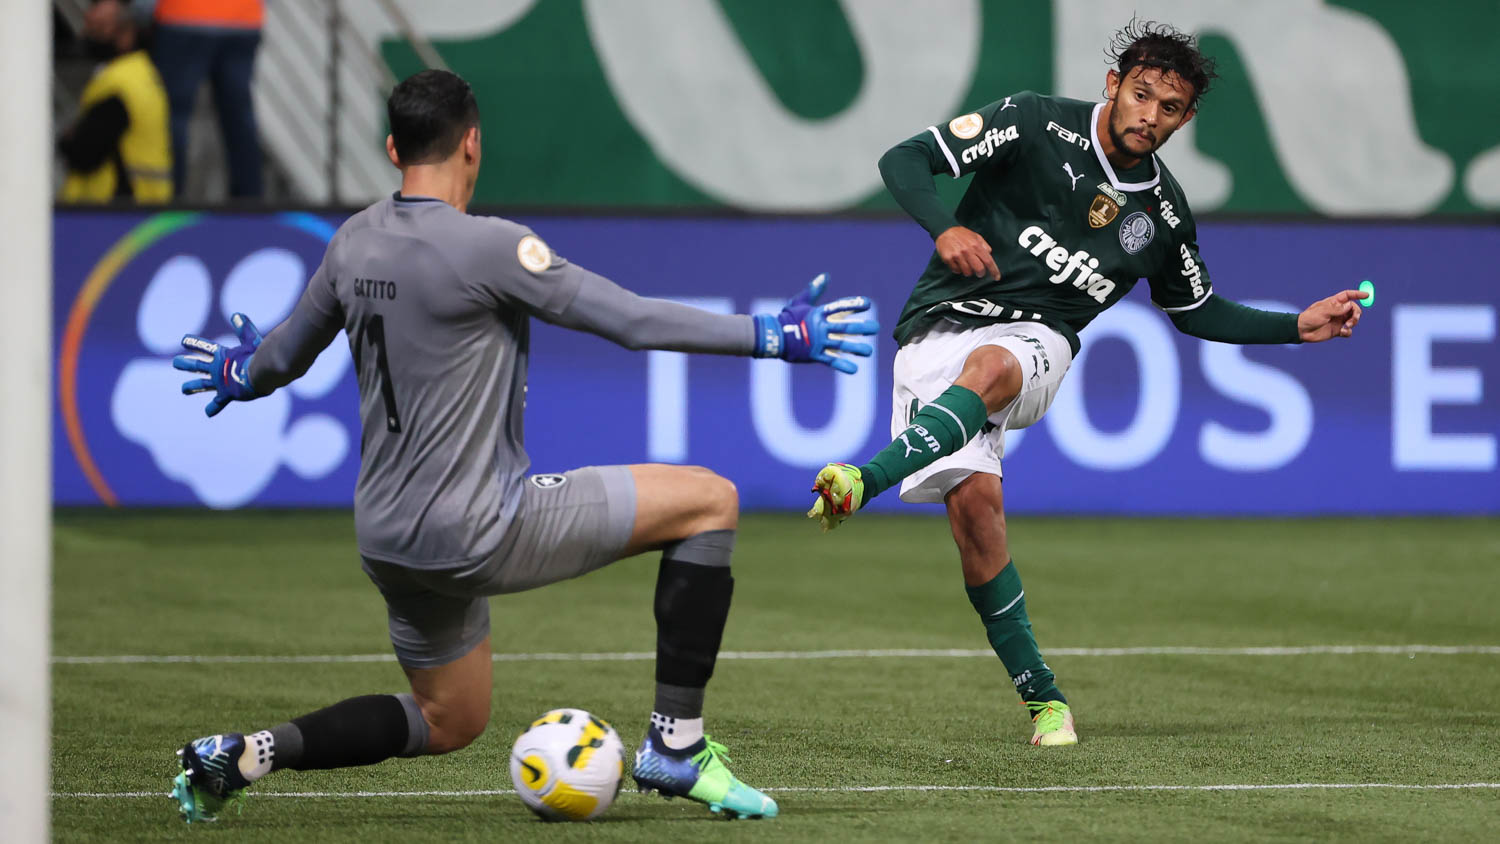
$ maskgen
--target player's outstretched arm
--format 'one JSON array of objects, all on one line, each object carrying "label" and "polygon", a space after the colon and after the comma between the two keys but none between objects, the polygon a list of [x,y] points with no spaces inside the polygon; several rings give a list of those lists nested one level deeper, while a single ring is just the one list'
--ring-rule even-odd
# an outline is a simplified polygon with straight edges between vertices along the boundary
[{"label": "player's outstretched arm", "polygon": [[204,410],[212,418],[232,401],[249,401],[261,396],[250,381],[250,363],[262,341],[259,331],[244,314],[236,313],[231,316],[230,322],[240,342],[237,346],[228,346],[193,335],[184,335],[181,345],[190,352],[173,358],[173,367],[179,370],[200,373],[207,377],[190,379],[182,384],[182,393],[189,394],[211,391],[215,394]]},{"label": "player's outstretched arm", "polygon": [[1339,337],[1349,337],[1362,316],[1362,309],[1358,302],[1364,299],[1366,294],[1358,290],[1344,290],[1332,296],[1315,302],[1299,314],[1297,320],[1298,335],[1302,342],[1315,343]]},{"label": "player's outstretched arm", "polygon": [[181,386],[185,394],[213,391],[215,396],[204,409],[208,416],[213,417],[232,401],[249,401],[269,394],[303,375],[342,329],[341,321],[314,308],[306,295],[291,314],[264,338],[245,314],[232,314],[230,322],[241,344],[230,346],[192,335],[183,337],[182,345],[190,353],[174,357],[173,366],[179,370],[201,373],[207,377],[189,380]]},{"label": "player's outstretched arm", "polygon": [[1239,304],[1212,293],[1200,304],[1185,310],[1169,310],[1174,325],[1185,334],[1206,340],[1236,344],[1280,344],[1318,342],[1340,336],[1349,338],[1363,311],[1357,303],[1365,294],[1355,290],[1347,290],[1315,303],[1299,314],[1266,311]]},{"label": "player's outstretched arm", "polygon": [[559,272],[571,273],[577,293],[559,313],[532,307],[533,314],[551,323],[598,335],[631,350],[644,349],[760,357],[826,364],[846,374],[856,371],[855,364],[841,355],[869,356],[874,349],[856,338],[879,332],[877,321],[850,319],[871,307],[867,297],[849,297],[822,305],[815,304],[826,285],[826,275],[821,275],[777,314],[731,315],[713,313],[676,302],[640,296],[603,277],[568,263]]}]

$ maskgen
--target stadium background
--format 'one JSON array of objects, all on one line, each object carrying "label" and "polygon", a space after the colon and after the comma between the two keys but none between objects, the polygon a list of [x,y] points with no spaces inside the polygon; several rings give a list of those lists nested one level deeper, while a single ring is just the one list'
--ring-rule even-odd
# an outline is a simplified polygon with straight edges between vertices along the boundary
[{"label": "stadium background", "polygon": [[[269,328],[288,311],[331,232],[350,211],[396,186],[382,151],[383,82],[440,61],[473,81],[482,103],[486,155],[476,205],[530,224],[562,254],[641,292],[738,312],[767,308],[820,270],[832,273],[835,293],[869,293],[890,326],[931,245],[889,202],[873,163],[883,149],[926,126],[1023,88],[1094,98],[1106,68],[1100,47],[1130,12],[1103,0],[1046,3],[616,2],[402,3],[403,21],[374,3],[315,4],[271,3],[255,88],[265,147],[278,187],[267,205],[219,207],[205,194],[190,208],[148,211],[59,208],[54,219],[55,501],[65,505],[346,506],[357,467],[355,383],[342,337],[301,385],[207,422],[196,399],[179,398],[168,357],[183,331],[223,332],[233,309]],[[1491,4],[1457,4],[1453,15],[1428,15],[1396,1],[1281,3],[1154,2],[1131,8],[1201,31],[1224,76],[1196,120],[1163,153],[1195,202],[1203,253],[1220,294],[1289,311],[1369,277],[1379,294],[1354,340],[1313,349],[1220,347],[1177,335],[1140,290],[1084,332],[1085,350],[1046,421],[1009,441],[1013,512],[1235,514],[1500,512],[1496,441],[1500,428],[1495,256],[1500,254],[1500,112],[1488,107],[1500,84],[1484,67],[1500,14]],[[890,337],[855,378],[774,363],[625,352],[602,341],[539,326],[534,339],[527,440],[537,471],[647,459],[706,464],[736,480],[748,509],[797,509],[812,467],[868,454],[888,438]],[[939,179],[954,200],[964,184]],[[243,447],[214,447],[227,434]]]},{"label": "stadium background", "polygon": [[[384,94],[398,76],[441,62],[476,82],[486,121],[481,210],[527,221],[563,254],[645,292],[741,311],[773,304],[825,269],[839,292],[870,292],[889,326],[931,245],[883,196],[873,162],[894,141],[1020,88],[1095,98],[1105,68],[1100,46],[1133,12],[1200,30],[1225,73],[1202,115],[1164,154],[1192,197],[1208,267],[1226,297],[1292,308],[1369,277],[1379,293],[1354,339],[1310,347],[1220,347],[1179,336],[1139,291],[1084,332],[1085,354],[1046,422],[1009,442],[1009,530],[1039,640],[1079,714],[1080,746],[1039,755],[1006,677],[966,605],[948,527],[936,510],[895,504],[823,538],[800,514],[813,464],[867,453],[885,441],[892,340],[854,378],[773,362],[623,352],[598,339],[536,326],[527,431],[537,470],[651,458],[708,464],[736,480],[748,508],[737,537],[735,602],[709,698],[714,737],[731,745],[737,776],[772,791],[784,812],[773,824],[711,824],[699,806],[628,793],[589,827],[538,824],[511,793],[505,759],[515,734],[548,707],[578,706],[610,719],[632,745],[650,708],[655,554],[534,592],[492,598],[496,671],[491,728],[467,751],[354,769],[275,775],[210,833],[244,841],[739,840],[1473,841],[1493,839],[1500,745],[1496,440],[1500,433],[1495,256],[1500,256],[1500,8],[1489,2],[1262,0],[538,0],[271,0],[254,86],[268,173],[265,202],[226,204],[211,112],[199,108],[184,204],[166,208],[54,208],[51,602],[32,573],[45,552],[22,532],[40,480],[11,485],[5,539],[5,692],[51,697],[0,721],[7,764],[0,767],[0,815],[10,840],[47,840],[10,820],[16,796],[48,789],[55,841],[200,840],[161,796],[187,737],[269,724],[361,691],[403,690],[380,597],[360,574],[349,508],[358,439],[347,348],[337,342],[298,385],[207,420],[168,362],[183,332],[227,333],[226,314],[243,309],[267,328],[290,306],[338,222],[397,183],[381,154]],[[41,437],[23,425],[0,446],[0,477]],[[66,58],[59,52],[52,92],[57,126],[69,118]],[[12,342],[0,363],[8,380],[31,362]],[[7,422],[26,415],[7,379]],[[13,318],[0,346],[38,326]],[[90,0],[53,0],[63,18]]]}]

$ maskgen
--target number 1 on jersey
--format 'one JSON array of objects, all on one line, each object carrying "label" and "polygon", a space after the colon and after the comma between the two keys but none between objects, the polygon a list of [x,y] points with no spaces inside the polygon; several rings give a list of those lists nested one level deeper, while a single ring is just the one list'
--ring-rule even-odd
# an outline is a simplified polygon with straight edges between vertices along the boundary
[{"label": "number 1 on jersey", "polygon": [[369,317],[363,333],[375,349],[376,355],[376,363],[386,415],[387,431],[394,433],[400,433],[402,429],[395,399],[394,386],[390,373],[384,330],[383,315],[376,314]]}]

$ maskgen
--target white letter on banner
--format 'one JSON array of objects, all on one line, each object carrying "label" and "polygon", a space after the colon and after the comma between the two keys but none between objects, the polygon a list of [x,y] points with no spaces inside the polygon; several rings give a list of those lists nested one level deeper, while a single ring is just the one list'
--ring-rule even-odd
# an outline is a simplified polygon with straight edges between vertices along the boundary
[{"label": "white letter on banner", "polygon": [[[1199,450],[1206,463],[1222,469],[1245,472],[1275,470],[1292,461],[1304,450],[1312,434],[1314,413],[1310,395],[1296,378],[1274,367],[1250,361],[1244,356],[1242,346],[1204,341],[1200,345],[1201,366],[1206,380],[1222,395],[1263,410],[1271,419],[1265,431],[1252,433],[1236,431],[1212,420],[1206,422],[1200,432]],[[1247,301],[1242,304],[1259,309],[1295,313],[1300,309],[1285,303],[1270,301]]]},{"label": "white letter on banner", "polygon": [[1112,434],[1099,431],[1088,421],[1084,400],[1084,370],[1091,346],[1085,346],[1072,366],[1047,417],[1054,442],[1064,455],[1085,468],[1119,471],[1138,467],[1154,459],[1167,444],[1176,422],[1180,398],[1180,371],[1173,341],[1165,325],[1149,307],[1129,302],[1119,302],[1094,320],[1087,329],[1090,342],[1110,336],[1124,340],[1133,350],[1141,384],[1135,416],[1123,432]]},{"label": "white letter on banner", "polygon": [[1433,367],[1430,348],[1438,339],[1453,342],[1492,342],[1496,335],[1496,313],[1494,307],[1469,305],[1399,305],[1394,308],[1393,370],[1393,466],[1399,470],[1493,471],[1496,467],[1496,438],[1489,434],[1436,434],[1432,432],[1432,407],[1436,404],[1477,404],[1482,400],[1483,382],[1479,369],[1471,367]]},{"label": "white letter on banner", "polygon": [[[827,424],[817,430],[804,427],[796,419],[792,402],[792,373],[794,366],[778,360],[751,360],[750,367],[752,421],[759,440],[768,453],[783,463],[800,468],[821,468],[826,462],[852,459],[868,438],[876,413],[877,362],[880,352],[877,337],[859,338],[875,346],[875,353],[871,358],[852,357],[859,367],[854,375],[833,374],[833,412]],[[752,302],[751,313],[776,313],[785,305],[784,299],[765,299]],[[862,318],[877,319],[874,306]],[[816,372],[819,377],[826,378],[826,373]]]},{"label": "white letter on banner", "polygon": [[[678,463],[686,461],[688,454],[688,355],[680,352],[648,351],[647,356],[647,455],[653,461]],[[733,314],[734,310],[732,299],[724,297],[661,297],[718,314]]]}]

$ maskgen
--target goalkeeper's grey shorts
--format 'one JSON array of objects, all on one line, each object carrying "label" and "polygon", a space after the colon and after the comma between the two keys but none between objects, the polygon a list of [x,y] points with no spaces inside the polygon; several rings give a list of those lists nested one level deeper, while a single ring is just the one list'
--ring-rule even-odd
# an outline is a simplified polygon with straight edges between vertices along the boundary
[{"label": "goalkeeper's grey shorts", "polygon": [[432,668],[452,662],[472,650],[490,634],[488,596],[524,591],[589,573],[622,557],[634,526],[636,493],[633,477],[626,466],[583,467],[560,475],[536,475],[526,478],[523,499],[498,549],[483,560],[452,569],[415,569],[364,557],[364,569],[387,601],[390,637],[399,663],[410,668]]}]

